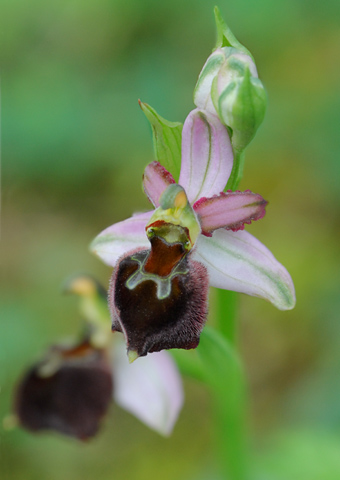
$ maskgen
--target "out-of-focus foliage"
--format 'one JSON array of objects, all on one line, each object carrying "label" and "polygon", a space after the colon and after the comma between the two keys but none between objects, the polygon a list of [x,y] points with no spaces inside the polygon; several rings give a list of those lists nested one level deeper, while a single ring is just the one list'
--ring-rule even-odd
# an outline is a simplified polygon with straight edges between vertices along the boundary
[{"label": "out-of-focus foliage", "polygon": [[[153,157],[150,128],[136,101],[140,98],[169,120],[182,122],[193,107],[192,93],[199,72],[215,43],[213,0],[162,1],[150,0],[63,0],[56,2],[14,0],[2,2],[0,52],[2,69],[3,127],[1,266],[0,333],[0,419],[10,411],[11,392],[20,373],[50,343],[75,331],[79,321],[74,300],[60,296],[60,283],[73,272],[90,271],[106,285],[111,272],[87,252],[89,242],[103,228],[130,215],[134,211],[149,208],[140,186],[143,168]],[[249,380],[252,433],[257,480],[337,480],[340,474],[339,453],[340,445],[339,306],[339,223],[340,197],[338,191],[340,141],[338,132],[340,101],[338,94],[339,65],[335,52],[340,39],[338,24],[340,5],[339,1],[307,2],[300,0],[240,0],[218,3],[222,13],[238,39],[251,50],[268,93],[269,107],[263,124],[248,150],[242,187],[261,193],[269,202],[266,218],[247,229],[263,241],[289,270],[297,288],[297,308],[290,312],[280,312],[259,299],[240,297],[241,315],[240,341]],[[208,394],[193,382],[187,383],[187,402],[171,439],[164,440],[113,405],[109,420],[97,439],[84,446],[54,435],[33,436],[23,431],[0,429],[0,478],[6,480],[34,480],[138,478],[142,480],[157,478],[160,470],[164,479],[212,478],[211,407]]]}]

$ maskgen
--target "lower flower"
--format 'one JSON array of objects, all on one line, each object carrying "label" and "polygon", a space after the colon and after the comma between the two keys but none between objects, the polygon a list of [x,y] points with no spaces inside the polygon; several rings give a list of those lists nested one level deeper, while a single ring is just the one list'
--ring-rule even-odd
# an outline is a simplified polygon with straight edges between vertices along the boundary
[{"label": "lower flower", "polygon": [[22,377],[15,392],[14,403],[15,422],[32,432],[47,431],[54,431],[83,440],[88,439],[96,434],[103,418],[107,414],[112,398],[121,407],[133,414],[152,429],[165,436],[170,434],[176,422],[183,403],[183,392],[181,379],[176,366],[170,355],[165,351],[152,354],[130,365],[126,353],[126,346],[121,335],[112,335],[110,328],[110,317],[107,305],[107,293],[101,285],[88,275],[76,275],[66,281],[63,291],[78,295],[80,310],[85,321],[82,327],[81,339],[70,344],[58,344],[49,348],[41,360],[32,366]]},{"label": "lower flower", "polygon": [[21,425],[30,431],[49,430],[54,430],[64,434],[85,440],[95,435],[99,428],[100,422],[107,411],[112,398],[113,382],[110,363],[106,351],[94,348],[85,340],[77,345],[69,348],[58,345],[51,348],[43,360],[32,367],[23,377],[16,394],[15,411]]}]

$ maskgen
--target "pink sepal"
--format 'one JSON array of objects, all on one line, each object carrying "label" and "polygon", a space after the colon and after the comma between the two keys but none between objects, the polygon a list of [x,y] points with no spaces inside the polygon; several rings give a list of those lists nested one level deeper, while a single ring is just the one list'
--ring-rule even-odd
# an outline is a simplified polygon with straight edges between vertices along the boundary
[{"label": "pink sepal", "polygon": [[95,238],[90,246],[90,250],[104,261],[107,265],[114,266],[119,258],[120,257],[130,251],[137,248],[144,247],[149,248],[149,242],[145,233],[145,228],[153,212],[148,212],[136,214],[124,221],[112,225],[104,230]]},{"label": "pink sepal", "polygon": [[258,240],[246,231],[233,232],[218,228],[210,239],[201,235],[198,240],[194,254],[195,259],[205,265],[208,271],[210,285],[215,287],[260,297],[268,300],[280,310],[289,310],[295,306],[295,294],[293,282],[287,270],[278,262],[270,251]]}]

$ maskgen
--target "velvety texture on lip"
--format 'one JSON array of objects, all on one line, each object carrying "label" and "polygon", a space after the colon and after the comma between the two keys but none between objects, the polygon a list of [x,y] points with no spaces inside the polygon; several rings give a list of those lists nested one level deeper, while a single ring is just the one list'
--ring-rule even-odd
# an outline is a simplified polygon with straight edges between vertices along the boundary
[{"label": "velvety texture on lip", "polygon": [[[15,400],[15,411],[22,426],[32,431],[53,430],[83,440],[87,439],[95,435],[99,428],[101,419],[106,413],[112,398],[113,384],[111,368],[104,352],[93,348],[85,343],[69,350],[53,346],[44,362],[35,365],[26,373],[18,387]],[[50,374],[43,371],[44,367],[50,358],[56,354],[60,356],[60,361]]]},{"label": "velvety texture on lip", "polygon": [[122,331],[126,338],[128,349],[137,352],[138,356],[144,356],[150,352],[156,352],[163,349],[178,348],[190,349],[196,347],[199,342],[199,336],[206,321],[207,309],[208,281],[205,267],[191,259],[190,253],[180,260],[179,265],[184,272],[187,268],[187,273],[175,275],[171,279],[171,291],[167,297],[159,299],[157,295],[157,283],[151,279],[147,279],[130,290],[126,285],[127,280],[135,273],[139,266],[134,258],[138,258],[141,263],[147,258],[149,251],[140,251],[132,255],[128,255],[122,259],[113,275],[109,296],[109,303],[113,318],[113,330]]}]

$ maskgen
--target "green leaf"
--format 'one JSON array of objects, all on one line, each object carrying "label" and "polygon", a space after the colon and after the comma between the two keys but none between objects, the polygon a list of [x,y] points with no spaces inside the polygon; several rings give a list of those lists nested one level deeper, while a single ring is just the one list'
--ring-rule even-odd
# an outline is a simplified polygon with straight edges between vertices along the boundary
[{"label": "green leaf", "polygon": [[[241,393],[243,396],[243,383],[241,379],[243,375],[241,364],[235,351],[228,341],[224,338],[222,334],[213,328],[205,327],[201,335],[199,346],[197,350],[204,370],[204,380],[206,384],[213,388],[215,392],[222,394],[227,393],[228,398],[227,402],[231,405],[234,396],[237,404],[239,404],[239,398]],[[238,406],[234,403],[233,407]]]},{"label": "green leaf", "polygon": [[236,320],[239,302],[239,294],[236,292],[215,288],[216,294],[216,312],[217,328],[220,333],[234,346],[237,342],[238,333],[237,328],[237,324]]},{"label": "green leaf", "polygon": [[202,364],[205,368],[205,381],[212,389],[214,411],[216,418],[217,440],[216,448],[219,453],[221,465],[225,478],[236,480],[243,480],[247,479],[246,440],[246,435],[244,422],[245,400],[245,391],[243,371],[238,357],[235,351],[222,335],[216,330],[206,327],[202,333],[198,350]]},{"label": "green leaf", "polygon": [[215,48],[230,47],[234,47],[248,55],[254,60],[252,55],[247,48],[242,45],[236,38],[228,26],[225,22],[217,6],[216,6],[214,10],[216,26],[217,30],[217,40]]},{"label": "green leaf", "polygon": [[205,382],[206,372],[204,367],[199,356],[198,349],[193,349],[188,351],[183,349],[171,349],[170,352],[175,360],[180,372],[184,375],[199,381]]},{"label": "green leaf", "polygon": [[157,160],[166,168],[171,172],[176,182],[178,181],[181,163],[181,141],[183,124],[176,122],[171,122],[164,119],[151,107],[147,104],[139,101],[140,107],[149,121],[152,129],[155,155]]}]

